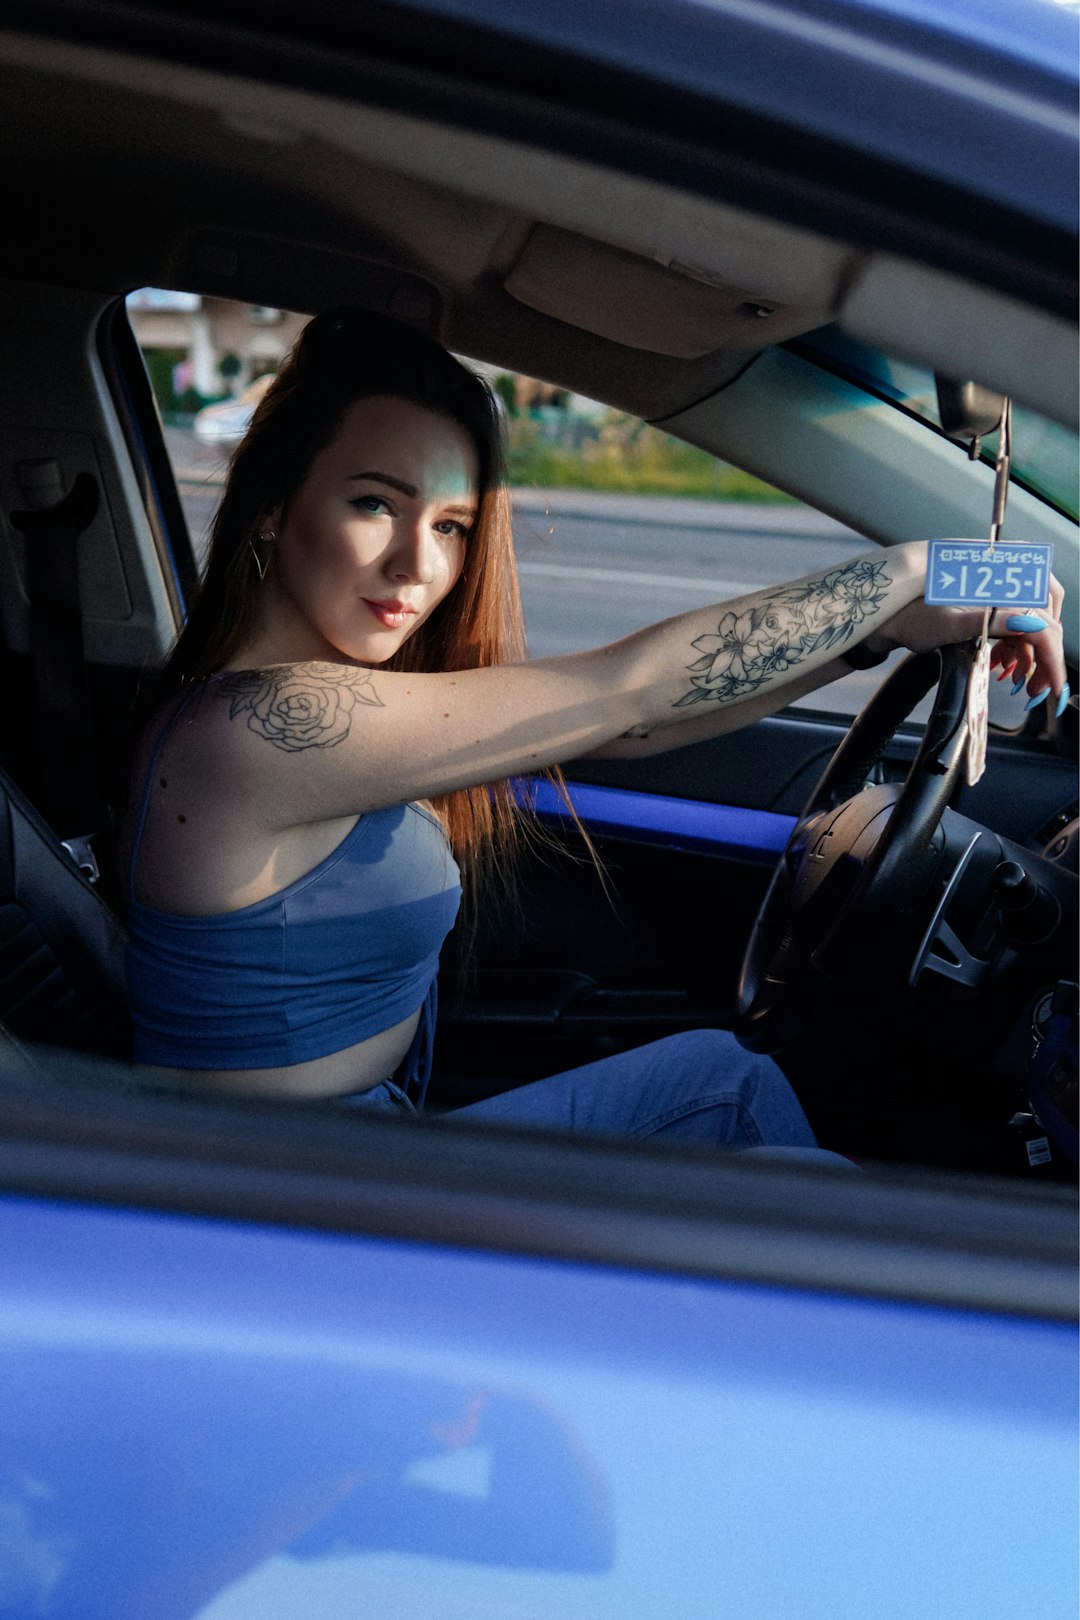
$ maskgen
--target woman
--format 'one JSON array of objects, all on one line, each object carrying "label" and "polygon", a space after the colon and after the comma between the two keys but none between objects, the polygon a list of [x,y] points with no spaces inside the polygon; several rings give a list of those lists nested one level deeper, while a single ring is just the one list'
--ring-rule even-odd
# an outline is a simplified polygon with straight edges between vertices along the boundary
[{"label": "woman", "polygon": [[[526,663],[496,409],[488,388],[432,341],[391,321],[357,312],[331,312],[310,323],[236,452],[214,529],[204,585],[161,680],[136,766],[128,827],[130,978],[137,1060],[165,1069],[171,1081],[225,1092],[310,1100],[341,1099],[371,1110],[411,1110],[427,1086],[438,951],[458,909],[459,871],[473,893],[510,856],[523,819],[508,780],[584,755],[642,756],[741,726],[846,672],[845,651],[866,662],[896,646],[923,648],[972,635],[978,614],[928,609],[919,601],[926,567],[922,543],[876,553],[805,580],[676,617],[593,652]],[[458,1111],[460,1116],[752,1145],[813,1145],[810,1128],[778,1068],[715,1031],[674,1037]],[[1066,699],[1056,588],[1050,612],[1007,625],[999,613],[997,661]]]}]

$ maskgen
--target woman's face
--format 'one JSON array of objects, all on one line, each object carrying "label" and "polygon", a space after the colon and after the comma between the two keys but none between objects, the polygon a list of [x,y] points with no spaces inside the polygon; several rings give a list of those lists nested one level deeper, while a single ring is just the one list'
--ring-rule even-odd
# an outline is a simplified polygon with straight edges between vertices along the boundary
[{"label": "woman's face", "polygon": [[395,396],[372,396],[353,404],[334,439],[318,454],[278,528],[270,567],[263,587],[263,611],[258,639],[260,662],[348,658],[365,666],[386,662],[444,599],[458,580],[477,507],[477,456],[468,433],[450,418]]}]

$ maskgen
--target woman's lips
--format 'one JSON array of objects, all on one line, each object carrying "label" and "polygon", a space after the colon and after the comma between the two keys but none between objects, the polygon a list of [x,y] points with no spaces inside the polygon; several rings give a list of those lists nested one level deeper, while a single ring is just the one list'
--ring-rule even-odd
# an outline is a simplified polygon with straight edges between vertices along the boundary
[{"label": "woman's lips", "polygon": [[403,628],[416,613],[416,608],[394,601],[375,601],[363,599],[366,605],[378,621],[386,628],[394,629]]}]

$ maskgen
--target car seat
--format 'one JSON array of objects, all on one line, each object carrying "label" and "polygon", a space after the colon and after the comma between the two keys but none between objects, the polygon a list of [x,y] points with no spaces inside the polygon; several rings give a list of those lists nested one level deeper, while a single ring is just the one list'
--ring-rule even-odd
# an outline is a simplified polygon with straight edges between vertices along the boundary
[{"label": "car seat", "polygon": [[0,1023],[17,1039],[121,1059],[130,1057],[130,1026],[123,966],[124,930],[107,905],[77,868],[64,846],[9,776],[0,769]]}]

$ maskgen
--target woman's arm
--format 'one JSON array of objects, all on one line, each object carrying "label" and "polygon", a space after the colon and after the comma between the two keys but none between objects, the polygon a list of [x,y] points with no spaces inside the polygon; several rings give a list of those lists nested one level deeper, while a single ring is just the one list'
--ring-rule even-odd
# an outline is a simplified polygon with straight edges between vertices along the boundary
[{"label": "woman's arm", "polygon": [[735,705],[699,711],[690,719],[679,723],[660,725],[647,732],[642,730],[618,737],[578,757],[593,759],[642,759],[731,733],[779,711],[804,696],[852,672],[852,667],[838,658]]},{"label": "woman's arm", "polygon": [[[338,818],[564,762],[619,738],[670,729],[672,738],[702,713],[746,711],[757,698],[779,706],[797,692],[796,681],[828,671],[840,649],[865,640],[920,597],[925,576],[925,545],[910,543],[710,608],[678,615],[595,651],[510,666],[422,675],[324,663],[231,674],[213,684],[212,758],[206,762],[268,829]],[[1050,683],[1064,679],[1058,638],[1056,657],[1045,664]]]},{"label": "woman's arm", "polygon": [[[736,705],[703,713],[683,726],[661,725],[649,732],[620,737],[589,752],[589,758],[626,759],[644,758],[723,735],[770,715],[827,684],[852,673],[852,666],[839,657]],[[1027,684],[1032,707],[1048,691],[1068,697],[1060,646],[1060,613],[1064,592],[1058,581],[1052,577],[1047,608],[1041,615],[1050,627],[1036,639],[1008,627],[1023,615],[997,609],[990,623],[996,638],[990,663],[1011,675],[1017,689]],[[937,646],[974,639],[981,633],[983,609],[931,608],[919,597],[864,638],[869,650],[886,654],[903,649],[922,652]]]}]

